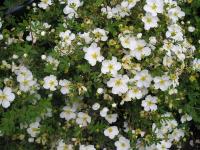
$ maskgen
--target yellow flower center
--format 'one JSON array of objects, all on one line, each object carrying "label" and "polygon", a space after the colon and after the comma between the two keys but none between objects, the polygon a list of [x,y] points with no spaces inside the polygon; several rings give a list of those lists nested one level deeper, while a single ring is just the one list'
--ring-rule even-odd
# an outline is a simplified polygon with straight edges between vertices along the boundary
[{"label": "yellow flower center", "polygon": [[93,59],[97,59],[98,56],[97,53],[93,53],[92,56]]},{"label": "yellow flower center", "polygon": [[119,79],[115,81],[115,86],[119,86],[123,84],[122,83],[121,79]]},{"label": "yellow flower center", "polygon": [[154,10],[158,9],[157,8],[157,5],[155,3],[150,7]]}]

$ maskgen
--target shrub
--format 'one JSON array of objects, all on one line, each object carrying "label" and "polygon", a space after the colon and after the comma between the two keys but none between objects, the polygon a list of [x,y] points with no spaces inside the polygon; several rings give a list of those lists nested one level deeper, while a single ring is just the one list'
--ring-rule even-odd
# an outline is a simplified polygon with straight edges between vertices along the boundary
[{"label": "shrub", "polygon": [[[82,150],[107,149],[127,150],[132,149],[161,149],[180,148],[191,135],[190,130],[190,123],[193,118],[195,123],[199,123],[198,111],[199,85],[197,78],[200,67],[198,36],[199,31],[188,22],[190,16],[183,18],[189,10],[186,6],[183,12],[184,4],[169,0],[88,0],[42,0],[38,2],[28,1],[30,2],[19,1],[20,5],[10,3],[5,1],[4,6],[5,10],[1,17],[0,52],[1,56],[0,77],[0,114],[1,148],[6,149],[78,149]],[[198,25],[197,18],[194,23]]]}]

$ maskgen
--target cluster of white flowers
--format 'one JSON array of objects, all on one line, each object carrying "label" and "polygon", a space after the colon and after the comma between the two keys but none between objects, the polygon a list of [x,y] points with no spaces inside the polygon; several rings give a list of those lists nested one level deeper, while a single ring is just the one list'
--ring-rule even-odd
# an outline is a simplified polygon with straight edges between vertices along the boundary
[{"label": "cluster of white flowers", "polygon": [[185,134],[183,129],[179,128],[178,127],[178,122],[174,119],[172,114],[170,113],[166,113],[162,115],[162,119],[163,118],[160,122],[162,124],[158,126],[154,123],[152,126],[152,129],[155,133],[158,139],[160,139],[160,143],[155,144],[155,143],[149,146],[145,147],[145,149],[164,149],[166,150],[170,149],[173,143],[173,142],[177,142],[182,138],[183,138]]},{"label": "cluster of white flowers", "polygon": [[76,37],[74,33],[73,33],[69,30],[64,31],[66,32],[60,32],[59,35],[60,39],[61,39],[57,45],[56,45],[54,49],[61,54],[61,56],[68,54],[72,52],[72,46],[71,46],[73,41],[74,41]]},{"label": "cluster of white flowers", "polygon": [[[18,54],[12,56],[12,64],[4,60],[2,61],[1,68],[10,70],[15,73],[17,82],[12,83],[8,86],[9,81],[13,79],[13,76],[6,77],[3,84],[5,84],[4,88],[0,90],[0,104],[4,108],[8,108],[10,104],[15,98],[15,93],[20,96],[22,94],[29,94],[34,97],[32,104],[36,104],[39,100],[43,99],[41,92],[47,93],[49,99],[57,97],[62,99],[55,110],[49,107],[42,112],[36,121],[26,125],[20,124],[20,128],[25,128],[29,136],[29,142],[36,141],[42,130],[42,123],[41,119],[52,116],[54,112],[60,115],[58,126],[65,130],[69,127],[76,126],[83,132],[91,127],[98,120],[97,126],[103,124],[100,128],[97,127],[94,132],[97,131],[113,142],[113,146],[117,150],[132,150],[132,142],[129,135],[134,136],[139,150],[147,149],[169,150],[173,144],[178,143],[186,135],[185,130],[181,125],[193,120],[191,116],[185,112],[181,114],[180,120],[176,120],[172,113],[159,114],[162,107],[168,107],[171,96],[178,92],[179,78],[185,68],[187,58],[192,58],[195,48],[185,37],[185,30],[181,25],[180,20],[186,15],[177,4],[177,2],[172,0],[146,0],[144,3],[139,0],[124,0],[119,4],[112,8],[108,6],[103,7],[101,11],[110,21],[122,19],[132,14],[132,10],[137,4],[144,5],[140,9],[144,10],[138,18],[142,26],[138,29],[133,28],[126,25],[119,24],[117,29],[105,28],[100,25],[99,27],[89,21],[85,24],[92,27],[85,31],[79,30],[77,34],[65,19],[72,19],[74,22],[78,16],[78,9],[83,5],[83,1],[77,0],[59,0],[60,5],[65,5],[63,10],[64,14],[63,24],[56,28],[50,31],[51,25],[45,22],[31,21],[29,26],[27,26],[28,35],[25,34],[26,44],[32,42],[33,45],[40,41],[40,38],[49,38],[48,36],[52,31],[55,35],[55,45],[53,44],[53,51],[40,53],[42,62],[46,67],[51,66],[54,70],[45,75],[41,73],[42,79],[38,77],[30,71],[26,61],[19,61]],[[73,138],[69,140],[64,137],[59,137],[55,136],[56,140],[55,146],[57,150],[72,150],[79,147],[79,150],[94,150],[99,149],[98,144],[94,145],[90,145],[86,138],[77,140]],[[132,104],[138,105],[137,112],[142,117],[150,117],[150,131],[147,129],[137,129],[139,125],[131,123],[132,111],[126,111],[125,107],[133,109]],[[41,0],[37,6],[45,10],[57,3],[52,0]],[[166,28],[159,34],[149,35],[162,25],[162,14],[167,20],[162,28]],[[144,140],[148,141],[149,134],[155,135],[156,140],[161,141],[153,143],[149,146],[144,145]],[[195,58],[191,64],[194,70],[200,71],[200,59]],[[90,82],[90,72],[83,74],[73,74],[87,69],[88,66],[94,76]],[[81,54],[78,59],[78,67],[72,65],[77,65],[76,59],[70,55],[75,51]],[[6,44],[9,45],[18,41],[14,38],[9,37]],[[75,67],[69,70],[61,68],[67,64],[71,67]],[[111,30],[118,30],[119,29],[115,36]],[[189,31],[193,32],[195,28],[190,27]],[[23,54],[25,59],[28,54]],[[91,92],[94,92],[92,97],[90,97]],[[0,19],[0,30],[2,23]],[[16,67],[15,62],[20,65]],[[72,101],[76,98],[78,102]],[[70,76],[65,76],[69,72]],[[74,72],[70,72],[74,68]],[[166,106],[162,106],[165,102]],[[121,126],[121,122],[125,124]],[[68,59],[73,62],[68,62]]]},{"label": "cluster of white flowers", "polygon": [[[45,55],[41,55],[44,57],[44,60],[48,63],[45,65],[52,65],[53,69],[53,70],[57,70],[57,68],[59,64],[59,60],[56,59],[51,56],[47,56],[47,57]],[[45,58],[45,57],[46,57],[46,58]]]},{"label": "cluster of white flowers", "polygon": [[91,121],[91,117],[86,113],[82,112],[78,112],[77,114],[77,105],[73,105],[73,107],[69,106],[67,106],[63,107],[63,112],[60,113],[60,118],[64,118],[66,121],[70,121],[71,120],[76,119],[76,123],[82,127],[84,127],[88,125]]},{"label": "cluster of white flowers", "polygon": [[50,33],[54,31],[53,30],[49,32],[49,30],[51,27],[51,25],[46,22],[42,23],[44,22],[35,21],[31,21],[30,25],[27,27],[27,31],[29,31],[29,33],[26,37],[26,41],[31,41],[32,43],[36,43],[37,39],[41,36],[44,37],[45,35]]},{"label": "cluster of white flowers", "polygon": [[120,19],[118,18],[123,18],[130,15],[132,13],[130,13],[132,8],[134,8],[137,3],[138,2],[141,0],[124,0],[120,3],[122,4],[119,4],[112,8],[108,6],[102,8],[101,11],[103,14],[107,15],[108,20],[109,19],[113,18]]},{"label": "cluster of white flowers", "polygon": [[18,81],[20,85],[19,84],[19,89],[24,92],[29,92],[33,93],[36,88],[37,90],[38,86],[36,79],[33,78],[33,75],[31,71],[29,70],[24,66],[20,66],[18,69],[14,70],[14,71],[17,76],[17,81]]}]

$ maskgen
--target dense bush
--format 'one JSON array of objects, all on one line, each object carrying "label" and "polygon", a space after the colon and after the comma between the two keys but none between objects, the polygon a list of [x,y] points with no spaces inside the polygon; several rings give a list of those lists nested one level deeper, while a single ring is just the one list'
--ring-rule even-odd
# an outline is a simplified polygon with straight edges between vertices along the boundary
[{"label": "dense bush", "polygon": [[107,149],[128,150],[132,149],[147,150],[155,149],[162,150],[181,148],[193,135],[193,127],[199,128],[200,119],[199,115],[200,81],[199,73],[200,65],[199,37],[200,33],[200,18],[198,13],[200,2],[194,1],[150,0],[55,0],[27,1],[21,0],[17,1],[7,0],[2,4],[0,26],[1,30],[0,39],[0,119],[0,149],[48,149],[69,150],[78,149],[82,150]]}]

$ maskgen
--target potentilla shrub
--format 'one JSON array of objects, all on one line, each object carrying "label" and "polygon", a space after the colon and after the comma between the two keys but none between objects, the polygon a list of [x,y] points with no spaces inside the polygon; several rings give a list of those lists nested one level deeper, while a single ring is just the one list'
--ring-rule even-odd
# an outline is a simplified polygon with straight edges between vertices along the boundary
[{"label": "potentilla shrub", "polygon": [[195,28],[185,23],[184,18],[185,14],[178,5],[176,1],[168,0],[87,0],[42,0],[37,3],[32,3],[20,16],[12,15],[2,16],[1,20],[0,49],[1,66],[0,73],[0,115],[1,147],[13,149],[43,149],[72,150],[76,149],[83,150],[93,150],[97,149],[106,150],[130,150],[135,149],[142,150],[180,148],[190,135],[188,125],[192,118],[190,114],[181,107],[187,102],[184,96],[184,88],[179,87],[179,78],[189,70],[200,71],[200,60],[193,57],[196,48],[186,36],[187,31],[194,32]]}]

